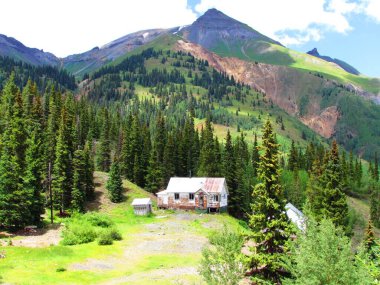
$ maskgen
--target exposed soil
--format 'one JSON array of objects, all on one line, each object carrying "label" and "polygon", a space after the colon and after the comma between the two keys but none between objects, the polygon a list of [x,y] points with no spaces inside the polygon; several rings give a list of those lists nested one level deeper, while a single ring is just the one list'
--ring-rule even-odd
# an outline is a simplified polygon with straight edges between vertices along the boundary
[{"label": "exposed soil", "polygon": [[15,233],[15,235],[12,235],[7,239],[0,241],[0,245],[6,246],[8,245],[8,241],[10,238],[13,246],[33,247],[31,248],[40,247],[46,247],[52,245],[58,245],[61,239],[62,226],[58,224],[53,224],[55,225],[50,225],[46,228],[41,229],[25,230],[20,231]]},{"label": "exposed soil", "polygon": [[327,108],[319,115],[309,116],[302,118],[301,119],[302,122],[307,125],[321,135],[326,138],[330,138],[334,133],[335,129],[335,126],[339,117],[339,113],[336,106],[332,106]]}]

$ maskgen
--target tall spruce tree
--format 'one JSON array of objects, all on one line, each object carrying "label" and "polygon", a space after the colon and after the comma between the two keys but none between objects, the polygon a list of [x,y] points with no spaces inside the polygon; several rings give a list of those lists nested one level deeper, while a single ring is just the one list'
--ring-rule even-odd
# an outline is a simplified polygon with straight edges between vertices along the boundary
[{"label": "tall spruce tree", "polygon": [[328,156],[328,160],[323,173],[321,177],[321,181],[323,190],[322,205],[322,214],[327,218],[331,219],[336,226],[341,226],[345,227],[347,225],[348,207],[346,197],[343,191],[342,176],[342,171],[340,163],[339,155],[338,146],[334,139],[331,150]]},{"label": "tall spruce tree", "polygon": [[103,114],[103,123],[101,131],[100,144],[98,152],[97,162],[99,170],[102,171],[107,172],[110,170],[111,160],[111,156],[110,135],[110,130],[109,115],[107,109],[104,109]]},{"label": "tall spruce tree", "polygon": [[280,181],[279,154],[279,148],[271,124],[268,119],[263,130],[262,147],[258,172],[260,182],[254,187],[252,195],[253,201],[251,205],[252,213],[250,216],[249,225],[252,230],[250,237],[255,244],[255,253],[250,258],[250,273],[255,281],[260,283],[262,280],[279,283],[285,273],[284,269],[281,265],[281,260],[285,254],[285,244],[289,238],[289,222],[285,212],[285,200],[283,194],[283,190]]},{"label": "tall spruce tree", "polygon": [[79,149],[74,152],[73,166],[74,172],[73,186],[72,193],[71,208],[75,211],[80,212],[84,212],[84,206],[86,198],[86,154],[84,150]]},{"label": "tall spruce tree", "polygon": [[288,168],[290,171],[294,171],[297,167],[297,169],[299,168],[298,159],[298,154],[297,149],[296,149],[294,140],[292,140],[291,147],[289,155],[288,164]]},{"label": "tall spruce tree", "polygon": [[253,173],[256,178],[258,173],[259,160],[259,156],[260,158],[259,152],[257,139],[257,135],[255,132],[254,136],[254,140],[252,154],[252,159]]},{"label": "tall spruce tree", "polygon": [[14,82],[14,75],[12,75],[6,84],[3,91],[2,97],[2,101],[4,116],[0,121],[5,125],[3,133],[1,137],[0,172],[0,224],[6,227],[10,227],[19,228],[33,221],[30,211],[30,207],[32,198],[29,191],[23,186],[23,178],[25,167],[25,150],[26,146],[25,142],[26,138],[23,110],[23,105],[20,92]]},{"label": "tall spruce tree", "polygon": [[109,197],[112,202],[117,203],[121,202],[123,199],[123,188],[120,170],[119,165],[119,163],[116,159],[111,166],[110,172],[109,174],[109,178],[107,182],[106,189],[107,187]]},{"label": "tall spruce tree", "polygon": [[53,201],[55,208],[59,208],[61,216],[64,212],[66,207],[68,207],[71,199],[71,193],[72,187],[71,180],[69,176],[70,170],[72,166],[67,139],[70,135],[68,134],[67,121],[67,112],[65,108],[63,108],[61,113],[61,117],[58,134],[55,157],[53,169],[52,189],[53,195]]}]

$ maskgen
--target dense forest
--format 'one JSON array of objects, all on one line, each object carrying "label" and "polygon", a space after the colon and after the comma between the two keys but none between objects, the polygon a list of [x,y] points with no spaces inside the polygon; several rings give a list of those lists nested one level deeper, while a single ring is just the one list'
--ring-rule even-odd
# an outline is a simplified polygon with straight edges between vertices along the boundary
[{"label": "dense forest", "polygon": [[[165,188],[171,176],[189,176],[226,177],[229,193],[229,214],[245,222],[252,232],[249,238],[255,241],[256,254],[248,261],[249,275],[278,284],[284,278],[302,279],[304,269],[300,261],[288,270],[280,261],[287,252],[287,244],[294,231],[284,213],[285,201],[289,201],[312,216],[316,223],[309,226],[316,231],[314,237],[325,230],[337,228],[343,232],[335,237],[343,239],[352,235],[354,224],[347,202],[346,195],[368,199],[371,207],[371,220],[376,227],[380,227],[379,167],[377,153],[369,165],[351,152],[340,149],[335,140],[328,144],[318,138],[306,127],[302,128],[302,144],[292,141],[290,147],[284,150],[278,143],[278,136],[274,130],[274,124],[282,131],[289,127],[266,96],[209,67],[207,61],[197,60],[190,54],[149,49],[139,54],[130,56],[118,64],[106,66],[83,78],[83,87],[74,95],[75,82],[71,76],[61,70],[33,67],[3,58],[2,75],[7,77],[0,95],[0,226],[9,229],[17,229],[31,224],[41,226],[46,207],[52,206],[58,215],[63,216],[85,211],[85,202],[93,199],[94,189],[93,170],[110,172],[109,189],[120,189],[120,175],[149,191],[155,193]],[[236,102],[249,105],[259,115],[239,116],[239,110],[231,112],[225,110]],[[225,137],[216,134],[216,123],[230,127]],[[112,201],[120,202],[121,194],[115,190],[111,194]],[[232,130],[238,134],[232,136]]]}]

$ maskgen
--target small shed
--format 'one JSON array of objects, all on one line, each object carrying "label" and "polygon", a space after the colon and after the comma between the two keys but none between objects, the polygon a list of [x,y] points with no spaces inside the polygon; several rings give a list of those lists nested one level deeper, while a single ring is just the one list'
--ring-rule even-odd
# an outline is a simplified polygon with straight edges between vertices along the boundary
[{"label": "small shed", "polygon": [[134,199],[131,205],[133,206],[135,215],[147,215],[151,213],[152,211],[152,202],[150,198],[138,198]]}]

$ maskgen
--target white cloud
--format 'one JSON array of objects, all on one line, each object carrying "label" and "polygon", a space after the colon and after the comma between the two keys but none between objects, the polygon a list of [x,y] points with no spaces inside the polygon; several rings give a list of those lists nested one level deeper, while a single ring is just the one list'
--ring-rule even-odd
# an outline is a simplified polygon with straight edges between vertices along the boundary
[{"label": "white cloud", "polygon": [[346,33],[352,29],[346,15],[355,12],[359,4],[350,2],[347,0],[289,0],[285,1],[271,0],[262,1],[260,0],[202,0],[196,7],[197,12],[202,13],[211,8],[216,8],[226,13],[230,16],[238,20],[247,24],[260,32],[285,44],[301,44],[311,40],[319,41],[323,36],[324,31],[331,31],[341,33]]},{"label": "white cloud", "polygon": [[98,0],[89,1],[67,0],[10,0],[1,2],[0,33],[16,38],[28,46],[40,48],[54,53],[59,56],[83,52],[97,46],[101,46],[129,33],[144,29],[157,28],[168,28],[191,23],[196,19],[196,15],[187,5],[187,0],[162,0],[158,1],[146,0],[130,1],[110,0],[106,1]]},{"label": "white cloud", "polygon": [[364,11],[367,15],[375,20],[380,23],[380,0],[365,0],[363,1]]}]

